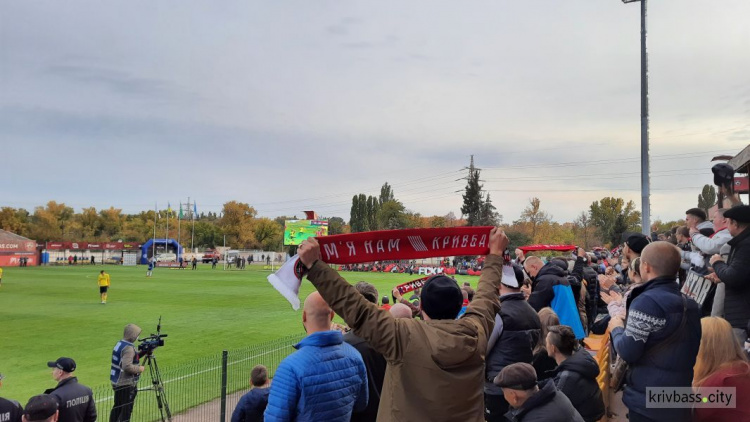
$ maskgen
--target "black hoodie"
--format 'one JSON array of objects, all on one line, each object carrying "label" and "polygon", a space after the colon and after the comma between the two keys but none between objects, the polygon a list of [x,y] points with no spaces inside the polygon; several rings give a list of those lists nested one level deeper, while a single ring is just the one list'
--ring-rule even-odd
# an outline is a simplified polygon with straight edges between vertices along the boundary
[{"label": "black hoodie", "polygon": [[598,421],[605,413],[605,409],[601,391],[596,379],[600,372],[598,364],[587,350],[581,348],[562,363],[553,371],[555,384],[558,390],[565,394],[586,422]]},{"label": "black hoodie", "polygon": [[557,390],[552,380],[546,380],[539,383],[539,391],[528,399],[519,409],[511,408],[509,412],[505,414],[505,417],[512,422],[579,422],[583,420],[566,396]]}]

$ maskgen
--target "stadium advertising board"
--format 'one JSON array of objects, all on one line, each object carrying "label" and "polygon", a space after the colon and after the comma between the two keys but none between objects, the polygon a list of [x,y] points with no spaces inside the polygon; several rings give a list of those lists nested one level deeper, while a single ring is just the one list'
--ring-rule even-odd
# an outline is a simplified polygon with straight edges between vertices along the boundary
[{"label": "stadium advertising board", "polygon": [[319,237],[328,235],[328,220],[285,220],[284,243],[285,246],[292,246],[299,245],[306,239],[310,237]]}]

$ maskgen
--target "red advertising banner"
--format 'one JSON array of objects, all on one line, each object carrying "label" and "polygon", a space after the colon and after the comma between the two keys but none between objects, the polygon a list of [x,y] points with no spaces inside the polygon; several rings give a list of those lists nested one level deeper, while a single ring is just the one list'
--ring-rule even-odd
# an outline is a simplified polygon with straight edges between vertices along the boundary
[{"label": "red advertising banner", "polygon": [[36,241],[7,241],[5,242],[0,242],[0,252],[32,252],[36,251]]},{"label": "red advertising banner", "polygon": [[99,243],[77,242],[47,242],[46,246],[46,250],[123,250],[137,249],[141,246],[136,242],[113,242]]},{"label": "red advertising banner", "polygon": [[750,190],[750,181],[748,177],[735,177],[734,180],[734,189],[735,193],[748,193]]},{"label": "red advertising banner", "polygon": [[0,267],[5,267],[20,266],[20,259],[23,258],[27,259],[27,266],[36,266],[38,263],[38,257],[35,255],[6,255],[4,256],[0,256]]}]

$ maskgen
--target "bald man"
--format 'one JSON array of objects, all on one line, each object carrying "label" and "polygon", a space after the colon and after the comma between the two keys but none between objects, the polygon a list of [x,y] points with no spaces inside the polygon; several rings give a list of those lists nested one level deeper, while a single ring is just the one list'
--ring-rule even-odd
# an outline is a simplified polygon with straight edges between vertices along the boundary
[{"label": "bald man", "polygon": [[350,345],[344,342],[342,333],[331,329],[334,312],[317,291],[306,298],[302,315],[303,326],[308,334],[301,342],[294,346],[298,350],[281,362],[275,374],[269,397],[268,405],[264,415],[265,421],[320,421],[349,422],[353,411],[364,411],[368,401],[368,385],[365,365],[358,351]]},{"label": "bald man", "polygon": [[630,366],[629,382],[623,395],[623,403],[629,408],[630,421],[645,421],[690,420],[690,408],[668,409],[646,408],[647,388],[674,387],[690,387],[693,379],[693,369],[700,344],[701,332],[701,312],[696,302],[681,295],[676,277],[681,261],[680,251],[676,246],[664,241],[657,241],[646,246],[641,253],[640,273],[644,283],[634,288],[628,300],[626,326],[621,317],[613,316],[609,325],[614,348],[617,352]]},{"label": "bald man", "polygon": [[565,272],[561,267],[550,262],[546,264],[537,256],[528,256],[523,264],[525,270],[532,280],[532,292],[527,302],[537,312],[546,307],[551,307],[558,316],[562,325],[567,325],[571,327],[579,340],[585,338],[585,333],[571,285],[568,280]]},{"label": "bald man", "polygon": [[395,318],[412,318],[412,310],[406,305],[402,303],[395,303],[389,311]]}]

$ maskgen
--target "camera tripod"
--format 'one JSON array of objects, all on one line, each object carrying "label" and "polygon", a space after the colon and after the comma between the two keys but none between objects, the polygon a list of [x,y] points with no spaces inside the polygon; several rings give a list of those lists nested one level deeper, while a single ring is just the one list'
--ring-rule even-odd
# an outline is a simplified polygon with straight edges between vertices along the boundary
[{"label": "camera tripod", "polygon": [[151,352],[145,356],[146,360],[146,366],[148,366],[152,382],[152,386],[139,390],[142,391],[154,391],[156,395],[156,398],[161,420],[163,422],[171,422],[171,412],[164,387],[156,358]]}]

